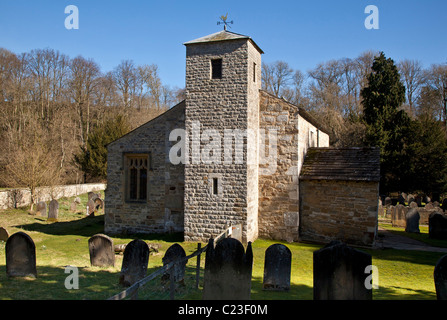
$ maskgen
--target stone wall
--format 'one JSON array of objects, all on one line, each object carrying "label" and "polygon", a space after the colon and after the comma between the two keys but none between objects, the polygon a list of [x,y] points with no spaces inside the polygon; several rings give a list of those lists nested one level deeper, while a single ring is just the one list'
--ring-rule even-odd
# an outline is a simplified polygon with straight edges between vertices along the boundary
[{"label": "stone wall", "polygon": [[371,246],[374,242],[377,230],[378,198],[378,182],[365,182],[330,180],[300,180],[300,225],[299,230],[300,240],[316,242],[327,243],[333,240],[340,240],[344,242],[359,245]]},{"label": "stone wall", "polygon": [[[299,196],[298,179],[302,163],[309,145],[325,147],[329,145],[328,135],[318,129],[311,123],[300,115],[298,107],[261,90],[260,111],[260,128],[265,130],[266,136],[275,130],[277,139],[276,151],[270,140],[266,139],[264,160],[260,159],[259,194],[259,235],[265,238],[290,241],[298,241],[299,209]],[[310,131],[316,133],[311,135]],[[321,138],[317,139],[319,134]]]},{"label": "stone wall", "polygon": [[[231,142],[233,154],[229,157],[225,152],[225,139],[230,131],[245,134],[251,128],[256,142],[258,130],[258,94],[260,86],[261,66],[260,53],[248,39],[187,44],[186,71],[186,119],[185,126],[188,133],[196,132],[196,142],[191,142],[189,152],[191,159],[185,166],[185,241],[205,240],[220,233],[229,225],[242,224],[242,241],[254,241],[257,237],[257,156],[253,157],[254,163],[249,163],[247,148],[254,147],[256,156],[256,143],[252,145],[249,138],[244,141],[242,161],[235,161],[235,146]],[[210,67],[212,59],[222,59],[222,79],[211,79]],[[256,66],[257,81],[252,80],[254,62]],[[214,195],[213,190],[214,178],[218,183],[218,191]],[[214,153],[208,150],[217,148],[218,152]],[[215,138],[209,137],[210,132]],[[204,132],[208,134],[204,139]],[[204,161],[204,155],[208,160]]]},{"label": "stone wall", "polygon": [[[166,112],[117,140],[108,145],[108,184],[105,194],[105,232],[112,234],[129,232],[130,233],[154,233],[183,232],[184,164],[172,164],[169,158],[169,151],[176,142],[168,139],[173,129],[184,129],[184,121],[185,103],[181,102]],[[148,154],[149,160],[147,191],[147,200],[141,201],[132,201],[126,200],[126,185],[125,158],[127,154]]]},{"label": "stone wall", "polygon": [[[48,187],[41,187],[36,189],[37,201],[49,201],[53,199],[59,199],[63,197],[71,197],[93,191],[98,191],[106,189],[106,184],[100,183],[90,183],[86,184],[67,185]],[[31,204],[31,194],[28,189],[21,188],[15,189],[0,191],[0,209],[4,209],[27,206]]]}]

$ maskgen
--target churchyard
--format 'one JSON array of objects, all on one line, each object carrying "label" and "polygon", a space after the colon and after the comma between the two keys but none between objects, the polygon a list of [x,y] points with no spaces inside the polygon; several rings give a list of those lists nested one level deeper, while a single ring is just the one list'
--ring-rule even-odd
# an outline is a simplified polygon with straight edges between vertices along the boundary
[{"label": "churchyard", "polygon": [[[30,215],[28,208],[20,209],[9,209],[0,211],[0,225],[6,229],[10,236],[18,232],[24,232],[33,240],[35,247],[37,277],[8,277],[6,268],[5,241],[0,241],[0,299],[24,300],[45,299],[101,300],[107,299],[125,289],[120,283],[120,274],[123,262],[123,253],[114,253],[114,266],[91,266],[89,251],[89,239],[94,235],[103,233],[104,216],[101,208],[92,216],[86,216],[87,194],[79,197],[81,202],[73,206],[73,198],[63,198],[58,201],[58,212],[56,221],[50,219],[46,216]],[[322,245],[298,243],[290,243],[259,239],[252,244],[253,262],[250,299],[307,300],[313,299],[314,264],[313,260],[314,252],[322,248]],[[433,274],[436,263],[445,254],[440,252],[416,251],[388,249],[374,249],[356,248],[361,251],[370,254],[372,263],[377,269],[378,288],[372,290],[372,299],[377,300],[415,300],[436,299],[436,293]],[[182,242],[182,234],[165,235],[123,235],[111,237],[114,245],[128,244],[136,238],[149,243],[151,248],[147,268],[144,272],[147,276],[163,266],[163,258],[170,247],[176,243],[182,247],[187,256],[197,250],[197,242]],[[290,289],[285,291],[263,290],[264,264],[266,250],[274,244],[281,244],[289,249],[291,254],[290,277]],[[202,254],[200,280],[198,289],[194,287],[195,280],[196,258],[190,259],[186,265],[183,283],[175,286],[175,299],[202,299],[204,280],[205,254]],[[170,282],[162,277],[158,277],[148,283],[139,291],[138,299],[170,299],[169,291]],[[392,227],[390,218],[382,217],[380,226],[389,230],[424,241],[433,241],[428,238],[428,227],[420,225],[420,234],[408,234],[403,227]],[[66,288],[67,278],[71,276],[72,267],[76,267],[78,274],[78,288]],[[447,247],[447,240],[437,240],[433,245]]]}]

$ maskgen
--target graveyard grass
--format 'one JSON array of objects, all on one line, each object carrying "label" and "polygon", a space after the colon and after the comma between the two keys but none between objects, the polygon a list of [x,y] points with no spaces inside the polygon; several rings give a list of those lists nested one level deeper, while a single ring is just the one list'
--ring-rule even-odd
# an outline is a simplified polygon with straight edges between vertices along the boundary
[{"label": "graveyard grass", "polygon": [[[90,266],[88,247],[88,240],[92,235],[103,232],[104,215],[101,211],[94,217],[85,217],[85,206],[87,202],[87,195],[82,195],[77,212],[71,212],[69,208],[73,198],[59,200],[59,222],[47,222],[45,217],[28,215],[28,209],[0,210],[0,225],[6,227],[10,235],[21,230],[31,236],[36,246],[37,268],[37,278],[8,278],[6,274],[5,243],[0,241],[0,300],[27,300],[43,299],[96,300],[106,299],[123,290],[118,283],[123,254],[117,254],[114,267],[103,268]],[[373,299],[393,300],[436,299],[433,277],[434,266],[443,253],[393,250],[371,250],[361,249],[371,254],[373,263],[379,269],[379,289],[373,290]],[[289,300],[311,300],[313,296],[313,252],[321,247],[320,245],[282,242],[292,251],[291,291],[285,292],[262,291],[265,250],[277,241],[259,239],[253,243],[253,266],[251,298],[255,300],[272,299]],[[127,243],[136,238],[160,245],[160,251],[149,256],[148,275],[162,266],[162,258],[166,250],[174,243],[180,243],[188,255],[197,249],[197,243],[184,243],[180,234],[170,235],[125,235],[112,237],[115,244]],[[205,255],[202,255],[201,262],[202,269],[199,290],[194,289],[196,258],[190,259],[187,266],[184,285],[177,285],[175,299],[201,299]],[[169,299],[169,282],[156,278],[139,291],[139,299]],[[79,273],[79,289],[66,289],[65,284],[66,279],[70,274],[64,272],[67,265],[78,267]],[[426,230],[422,228],[420,237],[424,237]],[[403,230],[393,230],[399,232]]]}]

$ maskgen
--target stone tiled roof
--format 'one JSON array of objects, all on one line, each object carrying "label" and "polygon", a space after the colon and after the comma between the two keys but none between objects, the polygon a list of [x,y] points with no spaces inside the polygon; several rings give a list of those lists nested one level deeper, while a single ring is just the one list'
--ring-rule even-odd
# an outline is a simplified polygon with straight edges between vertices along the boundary
[{"label": "stone tiled roof", "polygon": [[309,148],[306,155],[300,174],[300,179],[306,180],[334,180],[357,181],[380,181],[380,148]]},{"label": "stone tiled roof", "polygon": [[225,30],[223,30],[218,32],[199,38],[184,43],[184,45],[196,44],[199,43],[214,42],[232,40],[246,39],[250,40],[261,53],[264,53],[254,41],[248,36],[243,35]]}]

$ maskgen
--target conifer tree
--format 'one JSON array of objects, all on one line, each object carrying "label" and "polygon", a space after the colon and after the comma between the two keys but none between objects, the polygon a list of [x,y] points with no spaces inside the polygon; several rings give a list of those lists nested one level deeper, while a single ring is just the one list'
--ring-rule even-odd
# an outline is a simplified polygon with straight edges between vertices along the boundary
[{"label": "conifer tree", "polygon": [[406,147],[408,135],[411,131],[411,121],[405,112],[397,109],[405,102],[405,87],[401,82],[398,70],[392,59],[386,57],[382,51],[378,56],[375,57],[371,72],[368,77],[368,84],[361,92],[363,107],[363,120],[366,126],[366,131],[365,144],[369,146],[376,146],[381,148],[381,177],[380,192],[397,191],[404,187],[400,185],[400,179],[405,173],[405,169],[402,163],[406,156]]},{"label": "conifer tree", "polygon": [[91,178],[95,178],[106,179],[107,173],[107,145],[130,131],[130,126],[126,120],[122,115],[118,115],[113,118],[106,121],[104,125],[95,128],[89,135],[86,147],[81,147],[81,151],[74,156],[74,161],[83,172]]}]

